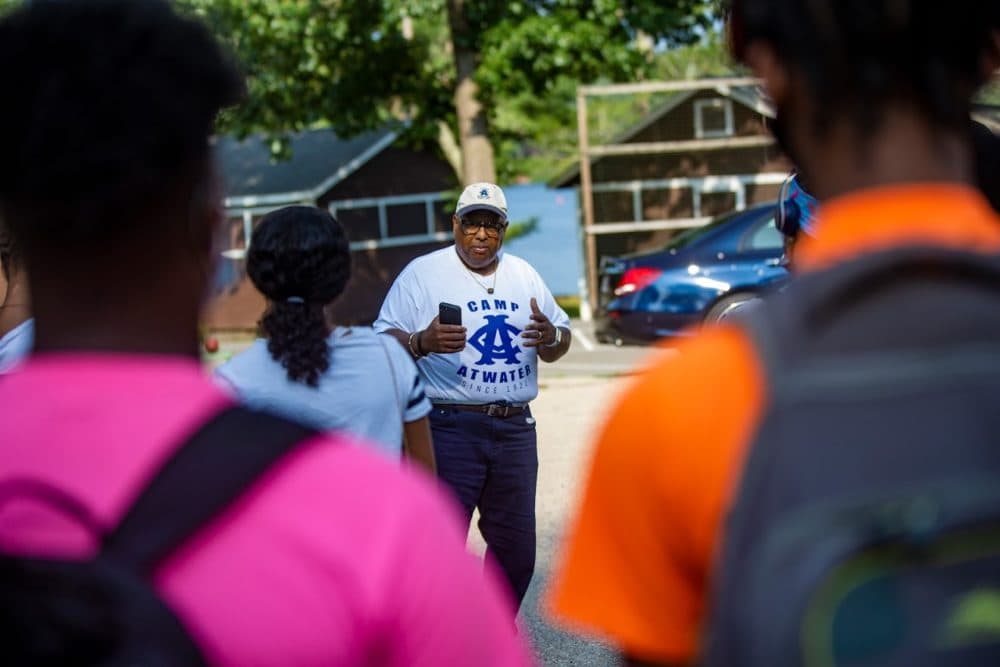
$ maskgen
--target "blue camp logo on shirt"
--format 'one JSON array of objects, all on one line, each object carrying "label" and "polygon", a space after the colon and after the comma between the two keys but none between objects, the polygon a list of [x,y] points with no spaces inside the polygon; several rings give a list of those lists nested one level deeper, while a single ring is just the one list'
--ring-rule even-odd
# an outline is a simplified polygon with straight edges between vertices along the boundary
[{"label": "blue camp logo on shirt", "polygon": [[518,335],[521,330],[507,322],[508,315],[485,315],[486,324],[471,335],[468,340],[469,344],[482,355],[475,365],[482,365],[493,366],[496,358],[502,358],[505,364],[512,365],[519,363],[518,355],[521,351],[519,347],[515,345],[512,337]]},{"label": "blue camp logo on shirt", "polygon": [[460,384],[468,393],[483,397],[502,397],[523,390],[530,390],[533,382],[533,370],[530,362],[524,363],[518,356],[526,351],[519,347],[516,340],[522,330],[507,321],[511,313],[515,313],[521,308],[518,303],[497,298],[468,301],[464,306],[469,313],[482,313],[484,324],[471,334],[467,340],[469,348],[478,352],[479,359],[469,366],[461,365],[456,371]]}]

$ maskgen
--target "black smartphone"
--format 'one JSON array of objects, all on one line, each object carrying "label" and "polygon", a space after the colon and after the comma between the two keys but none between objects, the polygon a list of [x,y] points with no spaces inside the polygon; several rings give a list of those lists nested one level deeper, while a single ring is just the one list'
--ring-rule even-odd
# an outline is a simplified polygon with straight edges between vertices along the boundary
[{"label": "black smartphone", "polygon": [[439,321],[441,324],[452,325],[462,325],[462,312],[460,307],[446,302],[441,302],[439,305]]}]

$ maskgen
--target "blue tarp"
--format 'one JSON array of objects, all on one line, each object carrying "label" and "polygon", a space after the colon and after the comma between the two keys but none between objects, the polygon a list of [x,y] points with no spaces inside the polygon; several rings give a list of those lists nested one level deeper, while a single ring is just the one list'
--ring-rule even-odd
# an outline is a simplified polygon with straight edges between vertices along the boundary
[{"label": "blue tarp", "polygon": [[513,225],[536,217],[539,223],[530,233],[505,243],[505,249],[529,262],[540,274],[555,296],[579,295],[579,281],[584,275],[583,252],[577,191],[571,188],[552,189],[540,184],[507,186],[503,188],[508,201],[509,216]]}]

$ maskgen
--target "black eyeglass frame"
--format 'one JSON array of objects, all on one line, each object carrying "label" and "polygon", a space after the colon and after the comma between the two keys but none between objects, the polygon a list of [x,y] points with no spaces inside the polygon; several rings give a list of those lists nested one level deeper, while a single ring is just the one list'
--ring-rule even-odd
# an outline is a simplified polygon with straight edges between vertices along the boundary
[{"label": "black eyeglass frame", "polygon": [[472,235],[478,232],[480,228],[484,229],[487,235],[498,239],[501,234],[508,226],[507,222],[500,220],[493,220],[486,222],[477,222],[468,218],[460,217],[459,222],[461,228],[464,234],[468,236]]}]

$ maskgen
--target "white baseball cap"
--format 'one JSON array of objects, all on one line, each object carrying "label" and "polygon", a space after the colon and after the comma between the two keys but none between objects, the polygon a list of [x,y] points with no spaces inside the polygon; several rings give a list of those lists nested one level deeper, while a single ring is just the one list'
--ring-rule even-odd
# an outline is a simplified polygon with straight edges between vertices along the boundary
[{"label": "white baseball cap", "polygon": [[456,209],[456,214],[460,217],[467,213],[478,210],[486,210],[499,214],[503,220],[507,220],[507,204],[505,196],[500,187],[491,183],[482,182],[472,184],[466,187],[459,199]]}]

